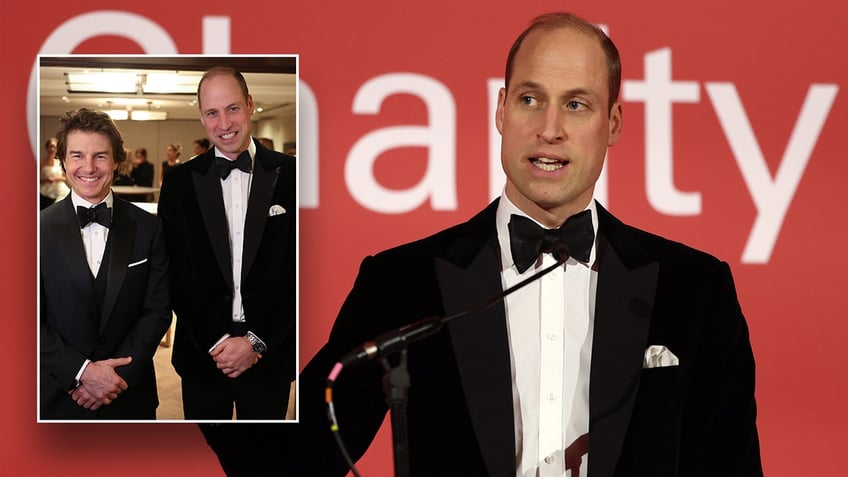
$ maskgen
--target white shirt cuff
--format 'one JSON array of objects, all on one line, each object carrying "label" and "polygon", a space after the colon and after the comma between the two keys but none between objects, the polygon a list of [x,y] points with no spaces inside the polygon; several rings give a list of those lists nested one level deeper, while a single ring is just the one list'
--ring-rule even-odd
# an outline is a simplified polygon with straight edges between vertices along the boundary
[{"label": "white shirt cuff", "polygon": [[79,370],[75,377],[75,387],[79,387],[80,383],[81,376],[83,375],[84,371],[89,363],[92,362],[88,359],[86,359]]}]

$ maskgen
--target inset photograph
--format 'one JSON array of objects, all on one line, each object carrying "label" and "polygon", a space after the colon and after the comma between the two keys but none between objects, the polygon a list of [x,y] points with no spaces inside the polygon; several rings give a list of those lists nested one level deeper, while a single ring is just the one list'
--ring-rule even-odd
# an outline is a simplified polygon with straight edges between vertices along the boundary
[{"label": "inset photograph", "polygon": [[280,422],[297,420],[298,322],[298,189],[296,155],[297,135],[298,55],[157,56],[141,55],[39,56],[39,155],[38,358],[38,422]]}]

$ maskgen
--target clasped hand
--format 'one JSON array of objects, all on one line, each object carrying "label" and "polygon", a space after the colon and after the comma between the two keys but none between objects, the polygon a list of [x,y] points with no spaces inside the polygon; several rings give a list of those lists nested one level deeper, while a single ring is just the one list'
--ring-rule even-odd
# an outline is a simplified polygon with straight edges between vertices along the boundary
[{"label": "clasped hand", "polygon": [[225,340],[214,348],[210,354],[218,367],[227,377],[236,378],[258,362],[262,355],[254,351],[249,341],[243,337],[230,337]]},{"label": "clasped hand", "polygon": [[128,365],[132,362],[132,357],[123,357],[91,362],[87,365],[80,379],[80,385],[75,389],[69,392],[73,400],[80,406],[93,411],[105,405],[111,404],[120,394],[128,388],[126,381],[114,370],[118,367]]}]

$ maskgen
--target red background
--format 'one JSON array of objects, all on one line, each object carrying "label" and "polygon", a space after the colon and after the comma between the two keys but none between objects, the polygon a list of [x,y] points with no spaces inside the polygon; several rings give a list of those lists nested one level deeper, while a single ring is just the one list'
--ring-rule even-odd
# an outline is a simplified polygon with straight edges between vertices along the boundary
[{"label": "red background", "polygon": [[[672,79],[698,83],[700,101],[675,104],[673,111],[674,183],[679,190],[701,192],[702,212],[695,216],[669,216],[655,210],[646,198],[644,103],[624,100],[624,139],[609,152],[609,208],[623,220],[713,253],[731,263],[757,358],[759,425],[765,474],[771,476],[848,474],[843,448],[848,442],[848,395],[844,275],[848,259],[840,250],[845,232],[845,157],[842,130],[848,123],[848,55],[847,4],[838,0],[791,2],[715,0],[711,2],[643,1],[499,1],[345,2],[329,5],[306,2],[207,1],[201,6],[154,0],[142,4],[119,4],[120,10],[145,17],[167,31],[180,53],[223,53],[202,50],[202,16],[229,16],[231,54],[298,53],[301,78],[317,96],[319,152],[310,151],[301,131],[298,159],[319,163],[319,205],[301,209],[300,355],[302,365],[321,345],[364,255],[422,236],[467,218],[488,203],[489,109],[486,80],[502,77],[506,53],[513,39],[538,12],[566,8],[608,27],[623,56],[623,80],[644,80],[643,59],[648,52],[667,47],[672,49]],[[27,116],[27,86],[38,53],[146,53],[134,40],[112,36],[86,39],[71,51],[41,51],[47,36],[78,15],[116,9],[115,2],[64,3],[50,0],[5,5],[7,25],[2,30],[2,129],[7,139],[2,180],[4,239],[0,264],[4,270],[2,355],[4,386],[0,412],[5,444],[0,447],[0,475],[223,475],[195,425],[189,424],[106,425],[36,424],[36,169]],[[434,79],[450,90],[455,106],[457,210],[434,212],[427,202],[410,213],[389,215],[370,211],[354,199],[344,180],[344,164],[354,143],[374,130],[393,126],[428,124],[422,99],[402,94],[387,100],[378,115],[353,114],[352,100],[363,83],[381,75],[409,71]],[[742,263],[742,252],[758,213],[705,88],[706,82],[729,82],[735,86],[772,176],[777,171],[806,94],[812,84],[832,84],[839,88],[766,264]],[[387,188],[411,188],[424,173],[427,155],[422,147],[388,151],[376,161],[374,176]],[[391,471],[389,437],[385,431],[359,467],[364,475],[388,475]]]}]

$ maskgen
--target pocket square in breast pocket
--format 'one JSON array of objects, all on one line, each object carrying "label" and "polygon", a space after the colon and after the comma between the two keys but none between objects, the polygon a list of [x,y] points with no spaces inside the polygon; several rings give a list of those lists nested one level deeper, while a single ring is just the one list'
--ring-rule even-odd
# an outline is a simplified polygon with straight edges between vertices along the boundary
[{"label": "pocket square in breast pocket", "polygon": [[269,217],[285,214],[286,212],[285,208],[277,204],[275,204],[270,207],[268,214]]},{"label": "pocket square in breast pocket", "polygon": [[650,345],[645,351],[642,368],[644,369],[653,368],[675,366],[679,366],[679,360],[666,346],[658,345]]},{"label": "pocket square in breast pocket", "polygon": [[146,262],[147,262],[148,259],[146,258],[129,264],[127,267],[127,268],[131,268],[142,264]]}]

